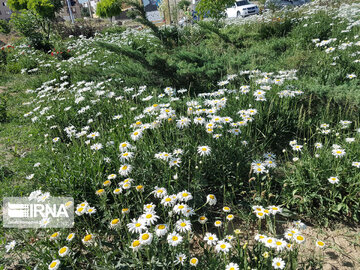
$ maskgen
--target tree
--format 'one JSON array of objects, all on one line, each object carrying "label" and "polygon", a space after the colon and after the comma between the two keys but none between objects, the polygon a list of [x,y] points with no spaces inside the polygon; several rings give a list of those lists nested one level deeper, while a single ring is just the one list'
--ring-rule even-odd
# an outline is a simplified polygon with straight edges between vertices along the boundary
[{"label": "tree", "polygon": [[49,41],[51,30],[56,17],[56,13],[60,11],[63,6],[62,0],[8,0],[8,4],[10,9],[22,12],[20,13],[13,13],[11,17],[11,22],[19,32],[29,39],[31,45],[38,49],[48,50],[51,46],[50,47]]},{"label": "tree", "polygon": [[120,14],[122,10],[122,2],[124,1],[116,0],[102,0],[97,4],[96,9],[96,13],[99,17],[106,18],[111,18]]},{"label": "tree", "polygon": [[236,0],[200,0],[196,7],[196,10],[201,18],[208,16],[217,19],[224,17],[226,8],[229,6],[234,5],[235,1]]},{"label": "tree", "polygon": [[62,7],[63,7],[63,3],[62,0],[8,0],[8,4],[10,9],[18,11],[26,10],[36,15],[38,15],[45,19],[52,20],[54,20],[57,12],[59,12]]}]

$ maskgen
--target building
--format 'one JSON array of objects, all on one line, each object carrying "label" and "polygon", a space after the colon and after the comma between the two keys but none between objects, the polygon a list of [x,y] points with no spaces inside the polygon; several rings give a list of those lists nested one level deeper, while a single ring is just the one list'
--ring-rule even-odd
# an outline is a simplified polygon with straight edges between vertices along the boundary
[{"label": "building", "polygon": [[12,13],[12,11],[8,8],[6,2],[8,1],[4,0],[0,0],[0,19],[7,20],[9,20]]}]

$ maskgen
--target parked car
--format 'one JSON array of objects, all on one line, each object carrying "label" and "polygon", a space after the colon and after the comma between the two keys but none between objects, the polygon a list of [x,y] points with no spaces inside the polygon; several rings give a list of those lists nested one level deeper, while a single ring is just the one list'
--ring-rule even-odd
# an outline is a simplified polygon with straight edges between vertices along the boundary
[{"label": "parked car", "polygon": [[226,9],[226,17],[230,18],[235,17],[245,17],[251,15],[259,14],[259,7],[256,5],[251,3],[247,0],[243,0],[241,1],[237,1],[231,6]]}]

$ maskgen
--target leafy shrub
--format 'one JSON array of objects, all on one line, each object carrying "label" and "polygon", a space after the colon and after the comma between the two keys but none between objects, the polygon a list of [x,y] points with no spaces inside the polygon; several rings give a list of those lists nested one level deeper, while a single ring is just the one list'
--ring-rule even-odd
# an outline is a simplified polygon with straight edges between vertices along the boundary
[{"label": "leafy shrub", "polygon": [[17,31],[27,38],[31,46],[37,49],[48,51],[51,47],[49,42],[49,38],[50,32],[45,33],[41,31],[42,28],[41,19],[39,16],[32,13],[28,11],[24,11],[20,13],[13,13],[11,19],[11,23]]},{"label": "leafy shrub", "polygon": [[10,24],[5,20],[0,19],[0,33],[7,34],[9,34],[11,30]]}]

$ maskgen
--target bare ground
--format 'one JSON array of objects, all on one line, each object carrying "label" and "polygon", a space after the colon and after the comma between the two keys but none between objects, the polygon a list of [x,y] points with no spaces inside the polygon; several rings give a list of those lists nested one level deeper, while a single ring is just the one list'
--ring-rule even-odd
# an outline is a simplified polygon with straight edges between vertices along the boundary
[{"label": "bare ground", "polygon": [[[353,228],[342,225],[338,225],[335,229],[328,229],[308,227],[304,233],[307,237],[307,240],[302,248],[303,258],[314,256],[318,256],[316,257],[324,256],[324,270],[341,270],[360,269],[360,227]],[[327,246],[322,250],[315,246],[316,239],[323,240]]]}]

